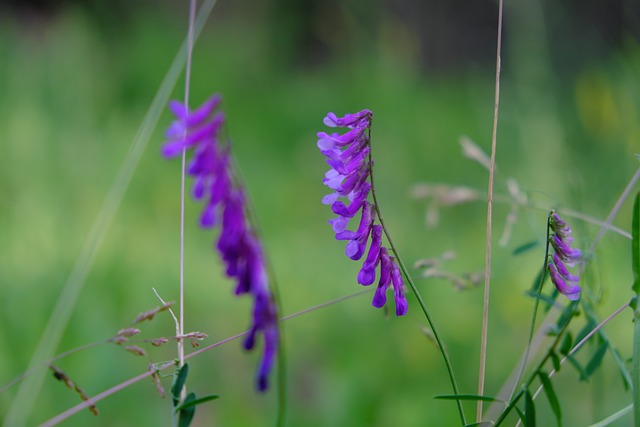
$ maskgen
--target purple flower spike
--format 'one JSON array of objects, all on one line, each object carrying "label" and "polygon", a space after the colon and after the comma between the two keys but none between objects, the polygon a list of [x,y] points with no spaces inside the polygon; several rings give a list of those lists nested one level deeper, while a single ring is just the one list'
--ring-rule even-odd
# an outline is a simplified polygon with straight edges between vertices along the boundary
[{"label": "purple flower spike", "polygon": [[[372,185],[369,181],[371,170],[371,151],[369,137],[373,113],[367,109],[356,113],[338,117],[333,113],[328,113],[324,119],[324,125],[333,128],[349,128],[345,133],[335,133],[317,132],[317,145],[331,168],[326,173],[322,183],[334,191],[322,198],[322,203],[331,206],[331,211],[338,216],[329,220],[337,240],[348,240],[345,250],[346,255],[353,260],[360,260],[365,253],[370,235],[371,241],[366,258],[357,276],[357,282],[365,287],[374,283],[376,278],[376,270],[380,264],[380,278],[373,300],[374,307],[383,307],[386,302],[386,291],[393,283],[397,317],[406,314],[407,306],[401,274],[395,262],[390,257],[386,248],[382,247],[382,225],[374,225],[378,208],[367,200],[372,190]],[[358,228],[355,232],[347,229],[350,221],[358,211],[362,211]]]},{"label": "purple flower spike", "polygon": [[568,224],[557,213],[552,212],[549,220],[549,224],[552,234],[549,239],[549,241],[554,250],[552,260],[548,262],[547,267],[552,283],[556,286],[557,290],[571,300],[576,300],[580,298],[581,289],[578,285],[579,280],[579,276],[571,274],[566,266],[573,267],[582,259],[581,251],[570,246],[573,241],[572,231]]},{"label": "purple flower spike", "polygon": [[[257,371],[256,386],[260,392],[268,389],[270,375],[278,349],[279,337],[277,308],[270,290],[265,258],[259,241],[246,215],[247,209],[243,189],[234,183],[228,143],[222,146],[220,134],[225,118],[224,113],[215,111],[222,99],[215,94],[200,107],[192,111],[182,103],[175,101],[170,102],[169,107],[177,118],[170,126],[166,133],[167,140],[161,149],[164,157],[174,157],[186,149],[193,149],[194,153],[188,168],[188,174],[194,177],[192,194],[196,200],[204,200],[206,204],[200,218],[200,224],[204,229],[219,225],[221,229],[216,247],[225,265],[226,275],[235,281],[235,295],[248,294],[253,298],[252,325],[243,345],[246,350],[254,349],[259,334],[264,338],[263,354]],[[332,173],[327,176],[339,189],[345,178]]]}]

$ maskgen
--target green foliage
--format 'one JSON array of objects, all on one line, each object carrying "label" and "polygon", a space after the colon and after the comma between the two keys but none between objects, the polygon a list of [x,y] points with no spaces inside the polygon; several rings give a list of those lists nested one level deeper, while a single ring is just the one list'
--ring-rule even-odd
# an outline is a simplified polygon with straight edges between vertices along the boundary
[{"label": "green foliage", "polygon": [[[310,69],[289,69],[271,61],[266,44],[273,33],[265,13],[248,13],[242,2],[212,20],[194,54],[193,101],[200,101],[216,89],[223,92],[238,160],[258,210],[270,256],[280,282],[285,315],[361,289],[354,283],[355,269],[326,230],[327,215],[319,207],[323,166],[313,140],[324,113],[352,111],[354,106],[374,109],[381,203],[388,206],[389,221],[409,261],[434,256],[451,247],[459,255],[451,270],[462,272],[481,270],[485,212],[482,203],[443,208],[440,222],[434,230],[424,228],[424,203],[406,198],[408,188],[418,181],[455,182],[485,190],[486,172],[462,157],[455,141],[465,132],[485,147],[492,93],[491,66],[479,63],[470,71],[435,73],[411,56],[422,44],[404,31],[405,44],[390,37],[399,22],[384,20],[380,36],[356,38],[370,43],[365,50],[347,50],[341,60]],[[0,171],[0,192],[7,202],[0,204],[0,286],[6,303],[0,313],[0,357],[3,361],[2,385],[24,370],[57,296],[79,252],[154,92],[184,35],[185,26],[172,7],[170,17],[157,10],[141,10],[126,17],[131,27],[104,37],[80,11],[64,11],[27,22],[7,14],[1,17],[0,133],[5,161]],[[489,366],[498,373],[488,382],[493,392],[515,363],[524,336],[512,332],[526,321],[530,300],[521,296],[538,269],[531,255],[542,214],[534,204],[557,203],[603,219],[612,199],[638,165],[626,160],[637,131],[637,74],[638,52],[633,46],[613,58],[576,64],[569,76],[539,57],[517,59],[514,51],[504,53],[505,67],[511,73],[502,93],[498,162],[501,175],[515,177],[523,187],[536,188],[505,249],[495,251]],[[424,398],[446,390],[433,349],[420,341],[416,316],[398,324],[370,309],[367,295],[286,323],[295,355],[289,362],[291,385],[290,424],[314,427],[345,425],[357,427],[440,425],[456,425],[455,411],[442,411],[443,402]],[[58,352],[110,336],[137,313],[157,304],[150,287],[171,298],[177,281],[176,245],[179,179],[158,155],[165,115],[139,165],[122,206],[95,257],[95,263]],[[246,324],[246,307],[233,299],[210,250],[215,235],[196,232],[197,211],[187,207],[188,319],[194,327],[226,338]],[[191,362],[200,374],[190,376],[188,384],[225,389],[224,409],[216,413],[220,425],[265,425],[272,414],[268,399],[252,394],[254,358],[241,353],[235,341]],[[477,373],[469,355],[475,352],[478,290],[460,294],[431,280],[420,283],[437,320],[445,319],[443,331],[464,391],[474,389]],[[97,423],[122,426],[165,425],[166,403],[141,384],[110,398]],[[91,396],[146,370],[144,364],[103,348],[73,360],[75,372]],[[607,268],[594,273],[589,283],[629,283],[628,242],[610,233],[596,260]],[[36,425],[71,404],[58,390],[46,384],[27,425]],[[565,422],[585,426],[590,420],[575,402],[589,402],[589,392],[581,383],[562,397]],[[629,398],[620,387],[593,405],[606,412]],[[144,330],[151,336],[165,336],[174,325],[161,315]],[[596,321],[620,302],[621,292],[607,288]],[[598,230],[594,225],[578,222],[575,235],[583,247]],[[609,345],[618,367],[599,366],[606,378],[623,372],[622,357]],[[524,52],[545,52],[545,48],[523,49],[517,34],[526,30],[515,25],[508,44]],[[629,337],[628,325],[609,330],[612,342]],[[153,360],[171,359],[176,349],[154,349]],[[573,374],[557,377],[556,391],[576,382]],[[496,204],[495,219],[503,222],[509,208]],[[0,413],[5,413],[12,397],[11,389],[0,403]],[[80,413],[67,424],[81,426],[90,423]],[[543,296],[549,308],[563,299]],[[560,350],[549,355],[555,367]],[[516,248],[512,242],[532,242]],[[380,370],[380,360],[392,361]],[[552,418],[537,423],[550,426]]]},{"label": "green foliage", "polygon": [[555,391],[553,387],[552,383],[549,378],[547,372],[540,370],[538,373],[538,377],[543,387],[543,389],[549,401],[552,410],[556,418],[557,423],[559,427],[563,426],[562,425],[562,419],[561,406]]},{"label": "green foliage", "polygon": [[189,366],[186,362],[180,369],[178,369],[175,375],[173,383],[170,390],[172,395],[173,401],[173,406],[176,408],[181,398],[181,394],[185,384],[189,370]]},{"label": "green foliage", "polygon": [[525,427],[536,427],[536,415],[535,404],[531,394],[527,388],[524,392],[524,400],[525,406],[523,423]]}]

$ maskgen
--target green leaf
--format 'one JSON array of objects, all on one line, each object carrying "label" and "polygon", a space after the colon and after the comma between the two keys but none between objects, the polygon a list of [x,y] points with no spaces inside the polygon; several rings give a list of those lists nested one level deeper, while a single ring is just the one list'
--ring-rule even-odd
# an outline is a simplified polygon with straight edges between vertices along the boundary
[{"label": "green leaf", "polygon": [[636,295],[640,295],[640,191],[636,196],[633,209],[632,226],[632,265],[634,282],[632,288]]},{"label": "green leaf", "polygon": [[187,395],[184,402],[182,406],[186,406],[186,409],[180,410],[179,423],[179,427],[189,427],[192,421],[195,414],[195,405],[191,405],[191,402],[196,400],[196,395],[192,392]]},{"label": "green leaf", "polygon": [[551,296],[544,294],[538,294],[537,292],[533,291],[528,291],[527,290],[526,295],[535,299],[539,299],[543,302],[547,303],[547,305],[552,305],[555,303],[555,299]]},{"label": "green leaf", "polygon": [[535,240],[523,244],[517,247],[513,250],[512,255],[519,255],[528,251],[534,248],[540,244],[539,240]]},{"label": "green leaf", "polygon": [[524,425],[526,426],[526,418],[524,413],[520,408],[516,406],[515,409],[517,412],[519,417],[523,424]]},{"label": "green leaf", "polygon": [[220,397],[219,395],[209,395],[197,398],[196,398],[192,400],[187,400],[182,404],[175,408],[176,411],[187,409],[191,407],[196,406],[202,403],[216,399]]},{"label": "green leaf", "polygon": [[607,342],[602,341],[602,342],[590,360],[585,368],[586,373],[589,378],[601,364],[604,357],[609,347]]},{"label": "green leaf", "polygon": [[556,324],[559,329],[563,329],[571,320],[575,316],[578,314],[577,308],[578,306],[578,301],[572,301],[571,303],[566,305],[560,315],[556,323]]},{"label": "green leaf", "polygon": [[185,363],[182,368],[179,369],[176,376],[175,375],[174,381],[171,387],[171,392],[173,399],[173,407],[177,406],[180,401],[180,396],[186,380],[188,373],[189,369],[188,364]]},{"label": "green leaf", "polygon": [[524,393],[525,407],[525,413],[524,411],[525,418],[524,425],[527,427],[535,427],[536,423],[535,412],[535,405],[532,397],[528,389],[525,389]]},{"label": "green leaf", "polygon": [[550,355],[554,369],[558,373],[561,367],[560,359],[556,352],[552,350],[549,355]]},{"label": "green leaf", "polygon": [[488,396],[484,396],[472,394],[461,394],[457,395],[438,395],[434,396],[435,399],[452,400],[466,400],[477,401],[498,402],[505,402],[505,401],[492,397]]},{"label": "green leaf", "polygon": [[585,325],[576,336],[575,341],[576,342],[580,342],[596,327],[597,323],[591,318],[590,317]]},{"label": "green leaf", "polygon": [[561,407],[558,399],[547,373],[543,371],[538,371],[538,375],[546,395],[548,399],[552,410],[556,418],[557,423],[559,427],[563,426],[562,425]]},{"label": "green leaf", "polygon": [[578,372],[580,376],[579,380],[582,381],[586,380],[588,377],[588,375],[584,367],[578,362],[576,358],[571,355],[567,355],[567,359],[571,364]]},{"label": "green leaf", "polygon": [[562,341],[559,348],[560,353],[564,355],[567,355],[570,351],[572,347],[573,341],[572,336],[570,332],[567,332],[562,340]]},{"label": "green leaf", "polygon": [[616,348],[612,347],[610,349],[617,366],[622,379],[625,391],[628,391],[630,386],[629,377],[629,372],[626,367],[625,363]]}]

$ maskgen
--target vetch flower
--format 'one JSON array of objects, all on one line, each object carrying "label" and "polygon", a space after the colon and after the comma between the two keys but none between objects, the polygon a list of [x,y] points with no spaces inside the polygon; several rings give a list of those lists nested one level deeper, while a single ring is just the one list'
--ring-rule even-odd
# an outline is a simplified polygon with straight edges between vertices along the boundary
[{"label": "vetch flower", "polygon": [[576,263],[580,261],[582,257],[581,251],[570,246],[573,242],[572,231],[568,224],[556,213],[552,211],[549,218],[549,225],[551,232],[549,242],[554,250],[554,254],[547,263],[547,268],[552,282],[560,293],[564,295],[571,300],[576,300],[580,298],[581,288],[578,284],[579,280],[579,276],[571,274],[566,266],[574,267]]},{"label": "vetch flower", "polygon": [[[363,110],[357,113],[338,117],[333,113],[328,113],[324,119],[324,124],[330,127],[345,127],[349,129],[342,134],[336,132],[329,134],[325,132],[317,133],[318,138],[317,145],[330,167],[322,181],[333,192],[323,197],[322,203],[331,206],[331,211],[338,216],[329,220],[337,240],[348,241],[345,250],[346,255],[353,260],[360,260],[367,251],[366,257],[357,277],[357,282],[364,286],[372,285],[376,278],[376,270],[380,265],[380,277],[378,286],[371,305],[380,308],[386,304],[386,290],[393,285],[396,305],[396,315],[401,316],[407,313],[407,303],[404,293],[404,286],[401,272],[396,262],[382,245],[383,227],[375,224],[378,208],[368,200],[373,187],[370,182],[371,166],[370,130],[373,113],[369,110]],[[359,212],[361,217],[356,231],[347,229],[350,222]],[[371,240],[368,252],[367,246]]]},{"label": "vetch flower", "polygon": [[178,101],[170,101],[169,108],[177,118],[166,131],[167,140],[162,149],[162,154],[168,158],[177,156],[185,149],[193,149],[193,155],[186,172],[195,178],[192,192],[195,200],[205,200],[205,206],[200,218],[200,225],[204,228],[221,227],[216,247],[225,265],[225,274],[235,281],[235,295],[248,294],[253,298],[252,325],[242,347],[251,351],[255,346],[257,336],[261,334],[264,340],[264,347],[256,378],[256,386],[260,392],[268,389],[269,377],[277,352],[279,337],[277,308],[269,286],[269,280],[264,256],[260,242],[247,216],[247,207],[244,191],[233,178],[230,156],[230,143],[222,141],[220,136],[225,117],[223,113],[216,110],[221,101],[220,95],[215,95],[194,111]]}]

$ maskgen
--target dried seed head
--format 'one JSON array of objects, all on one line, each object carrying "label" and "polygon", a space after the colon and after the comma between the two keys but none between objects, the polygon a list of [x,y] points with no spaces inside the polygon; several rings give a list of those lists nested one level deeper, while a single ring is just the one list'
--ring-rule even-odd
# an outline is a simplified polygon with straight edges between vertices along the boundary
[{"label": "dried seed head", "polygon": [[68,377],[66,373],[53,365],[48,366],[53,372],[54,377],[58,380],[63,382],[70,389],[76,392],[80,396],[81,400],[90,402],[89,407],[90,412],[96,417],[99,413],[97,407],[91,401],[90,397],[76,384]]},{"label": "dried seed head", "polygon": [[171,302],[167,302],[160,306],[148,311],[142,313],[137,316],[132,324],[137,324],[142,322],[146,320],[153,320],[156,314],[165,311],[171,307],[175,303]]},{"label": "dried seed head", "polygon": [[462,148],[464,155],[468,158],[477,162],[481,165],[488,170],[490,169],[490,159],[488,155],[474,142],[469,138],[465,136],[462,136],[459,142]]},{"label": "dried seed head", "polygon": [[208,337],[209,336],[205,333],[199,332],[191,332],[182,336],[182,338],[189,338],[199,340],[201,340]]},{"label": "dried seed head", "polygon": [[151,373],[152,371],[151,378],[154,383],[156,387],[156,389],[160,396],[164,399],[166,395],[163,387],[161,383],[158,370],[157,370],[153,364],[149,364],[149,365],[148,369]]},{"label": "dried seed head", "polygon": [[117,334],[118,337],[131,337],[137,335],[141,332],[139,329],[135,328],[127,328],[125,329],[121,329]]},{"label": "dried seed head", "polygon": [[120,345],[126,342],[128,342],[128,338],[123,336],[116,335],[112,340],[115,344]]},{"label": "dried seed head", "polygon": [[140,356],[145,356],[146,354],[146,352],[141,348],[137,346],[126,346],[122,348],[130,352],[135,355]]},{"label": "dried seed head", "polygon": [[168,342],[169,341],[168,339],[163,337],[158,337],[160,338],[156,338],[152,339],[149,341],[153,346],[158,347]]}]

